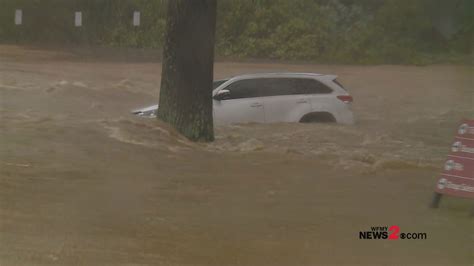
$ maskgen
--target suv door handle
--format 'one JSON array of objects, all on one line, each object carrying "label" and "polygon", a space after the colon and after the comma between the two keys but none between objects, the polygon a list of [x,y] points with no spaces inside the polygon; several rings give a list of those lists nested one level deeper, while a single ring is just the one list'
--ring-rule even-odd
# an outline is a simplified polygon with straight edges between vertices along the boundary
[{"label": "suv door handle", "polygon": [[307,103],[309,102],[305,99],[300,99],[295,102],[297,103]]},{"label": "suv door handle", "polygon": [[254,107],[260,107],[263,105],[261,103],[255,102],[257,103],[253,103],[249,106]]}]

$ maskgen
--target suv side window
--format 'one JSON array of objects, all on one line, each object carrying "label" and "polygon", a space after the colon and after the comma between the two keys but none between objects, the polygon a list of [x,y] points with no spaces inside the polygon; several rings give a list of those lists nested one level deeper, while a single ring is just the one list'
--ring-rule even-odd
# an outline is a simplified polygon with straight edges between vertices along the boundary
[{"label": "suv side window", "polygon": [[299,82],[298,90],[300,95],[301,94],[327,94],[332,92],[332,89],[327,86],[321,82],[313,79],[299,79],[298,84]]},{"label": "suv side window", "polygon": [[261,79],[263,84],[262,91],[262,95],[263,97],[268,96],[272,96],[291,95],[298,94],[297,91],[298,85],[296,81],[296,79],[290,78],[263,78],[265,79]]},{"label": "suv side window", "polygon": [[230,91],[230,93],[229,97],[224,100],[247,98],[261,97],[260,96],[260,89],[262,85],[261,79],[243,79],[245,80],[240,80],[233,83],[226,87],[224,88]]},{"label": "suv side window", "polygon": [[331,93],[332,91],[329,87],[318,81],[313,79],[303,78],[261,78],[262,83],[261,90],[261,97],[270,96],[292,95],[309,94],[318,94]]},{"label": "suv side window", "polygon": [[234,82],[225,88],[230,91],[230,96],[224,100],[233,99],[248,98],[274,96],[289,95],[312,94],[324,94],[331,93],[333,90],[317,80],[306,78],[257,78],[255,79],[247,79]]}]

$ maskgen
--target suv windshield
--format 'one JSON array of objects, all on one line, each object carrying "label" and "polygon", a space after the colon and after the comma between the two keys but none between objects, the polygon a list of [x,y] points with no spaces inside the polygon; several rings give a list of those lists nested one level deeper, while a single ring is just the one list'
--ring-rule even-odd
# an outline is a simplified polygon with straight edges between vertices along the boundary
[{"label": "suv windshield", "polygon": [[228,80],[217,80],[213,82],[213,89],[215,89]]}]

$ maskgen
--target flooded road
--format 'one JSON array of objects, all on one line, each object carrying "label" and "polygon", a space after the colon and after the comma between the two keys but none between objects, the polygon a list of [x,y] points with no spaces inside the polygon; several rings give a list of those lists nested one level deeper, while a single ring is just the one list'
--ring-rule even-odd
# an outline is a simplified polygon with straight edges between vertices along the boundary
[{"label": "flooded road", "polygon": [[[131,109],[156,103],[161,71],[160,63],[136,60],[120,61],[79,56],[69,53],[1,46],[0,51],[0,265],[56,264],[61,265],[116,265],[120,264],[183,265],[259,265],[376,264],[387,263],[408,264],[473,265],[474,222],[466,215],[473,202],[447,198],[438,210],[428,209],[437,176],[445,159],[459,120],[474,117],[473,67],[464,66],[356,66],[256,63],[215,63],[215,79],[246,73],[287,71],[336,74],[354,97],[353,108],[357,122],[354,126],[323,124],[245,124],[216,128],[216,142],[209,144],[188,142],[165,124],[155,120],[135,117],[128,113]],[[402,232],[427,232],[428,240],[359,240],[359,231],[369,231],[371,226],[386,226],[399,225]]]}]

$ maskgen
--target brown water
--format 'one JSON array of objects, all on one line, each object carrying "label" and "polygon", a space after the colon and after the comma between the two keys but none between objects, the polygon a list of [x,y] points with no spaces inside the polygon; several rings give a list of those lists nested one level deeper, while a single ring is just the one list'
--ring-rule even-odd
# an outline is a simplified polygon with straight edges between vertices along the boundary
[{"label": "brown water", "polygon": [[[452,140],[455,128],[461,119],[474,117],[473,67],[463,66],[359,66],[244,63],[215,63],[215,79],[244,73],[287,71],[337,74],[355,99],[353,107],[357,122],[354,126],[323,124],[245,124],[216,128],[216,142],[209,144],[190,143],[161,122],[131,116],[128,110],[156,103],[161,70],[160,63],[131,60],[127,62],[78,56],[65,51],[34,50],[11,46],[0,46],[0,265],[30,265],[39,263],[66,265],[140,264],[189,265],[284,265],[409,263],[414,264],[454,264],[473,265],[474,224],[467,214],[473,201],[446,198],[439,210],[428,209],[436,178]],[[402,232],[427,232],[428,240],[359,240],[359,231],[369,231],[370,226],[399,225]]]}]

